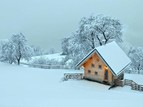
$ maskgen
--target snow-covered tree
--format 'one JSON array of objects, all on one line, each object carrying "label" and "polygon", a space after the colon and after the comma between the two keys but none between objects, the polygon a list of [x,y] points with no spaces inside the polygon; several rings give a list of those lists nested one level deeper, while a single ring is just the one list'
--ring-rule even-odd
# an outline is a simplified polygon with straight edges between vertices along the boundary
[{"label": "snow-covered tree", "polygon": [[140,47],[137,48],[131,47],[129,51],[129,56],[132,62],[131,67],[134,69],[132,70],[137,70],[139,74],[141,69],[142,71],[143,69],[143,48],[138,48]]},{"label": "snow-covered tree", "polygon": [[12,44],[14,48],[14,52],[13,53],[14,57],[17,62],[18,66],[20,64],[20,60],[22,59],[29,60],[31,58],[33,50],[32,49],[28,44],[26,39],[24,35],[21,33],[19,34],[13,35],[10,40],[10,41]]},{"label": "snow-covered tree", "polygon": [[40,47],[31,45],[33,46],[31,46],[33,50],[33,56],[37,56],[45,54],[43,52],[45,51]]},{"label": "snow-covered tree", "polygon": [[50,48],[48,52],[46,53],[51,54],[57,53],[55,52],[57,51],[53,48]]},{"label": "snow-covered tree", "polygon": [[53,48],[48,49],[44,49],[38,46],[32,46],[34,45],[30,46],[33,48],[33,53],[34,51],[33,55],[36,56],[44,55],[57,53],[55,52],[57,51]]},{"label": "snow-covered tree", "polygon": [[71,52],[71,48],[73,40],[73,37],[68,37],[63,39],[61,44],[62,48],[62,54],[65,55],[69,55]]},{"label": "snow-covered tree", "polygon": [[122,27],[120,21],[116,19],[115,19],[107,16],[99,15],[95,17],[94,16],[90,16],[89,18],[84,17],[80,22],[79,30],[77,32],[77,36],[79,36],[79,38],[82,42],[86,42],[93,50],[96,46],[100,45],[100,46],[105,44],[114,40],[118,41],[122,41]]},{"label": "snow-covered tree", "polygon": [[1,51],[0,60],[4,62],[9,62],[11,64],[15,62],[14,53],[13,54],[14,50],[14,47],[12,43],[8,41],[7,41],[3,42],[3,44],[1,46]]},{"label": "snow-covered tree", "polygon": [[103,45],[107,43],[115,40],[116,41],[121,42],[122,40],[122,27],[119,21],[120,20],[113,19],[113,18],[101,15],[99,15],[95,17],[93,16],[86,18],[85,17],[81,19],[78,30],[71,36],[67,38],[64,38],[62,42],[62,46],[63,54],[66,54],[70,57],[68,58],[72,58],[74,63],[73,65],[74,65],[90,51],[96,47],[99,46]]},{"label": "snow-covered tree", "polygon": [[80,61],[78,60],[82,60],[80,59],[83,58],[84,55],[88,53],[88,52],[92,49],[88,47],[87,44],[85,44],[83,45],[80,40],[80,39],[77,38],[77,36],[72,36],[68,38],[67,38],[64,40],[63,40],[62,44],[63,48],[62,46],[63,54],[66,55],[67,55],[67,59],[72,59],[73,60],[71,64],[71,67],[74,67],[76,63]]}]

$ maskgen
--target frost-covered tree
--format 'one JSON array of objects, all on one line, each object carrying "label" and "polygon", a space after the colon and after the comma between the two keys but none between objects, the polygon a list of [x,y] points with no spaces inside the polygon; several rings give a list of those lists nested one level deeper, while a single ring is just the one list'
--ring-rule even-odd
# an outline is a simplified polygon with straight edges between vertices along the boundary
[{"label": "frost-covered tree", "polygon": [[68,55],[72,52],[70,52],[71,50],[71,45],[73,40],[72,37],[66,37],[68,38],[64,38],[61,43],[62,49],[62,55]]},{"label": "frost-covered tree", "polygon": [[143,69],[143,49],[138,47],[138,48],[131,47],[129,51],[129,56],[132,62],[131,67],[134,69],[132,70],[137,70],[139,74],[141,69],[142,71]]},{"label": "frost-covered tree", "polygon": [[62,53],[62,55],[68,55],[70,53],[68,53],[69,41],[68,43],[69,38],[64,38],[61,43]]},{"label": "frost-covered tree", "polygon": [[109,42],[114,41],[112,40],[118,41],[122,41],[122,26],[119,20],[106,16],[100,15],[99,15],[95,17],[93,16],[91,16],[88,18],[85,17],[81,19],[79,29],[77,32],[77,36],[79,36],[79,38],[82,42],[86,42],[88,45],[89,46],[93,49],[97,46],[100,45],[100,46],[108,43]]},{"label": "frost-covered tree", "polygon": [[31,46],[33,50],[33,56],[37,56],[45,54],[43,52],[45,51],[40,47],[35,46]]},{"label": "frost-covered tree", "polygon": [[1,46],[1,51],[0,60],[4,62],[9,62],[11,64],[15,62],[14,53],[13,54],[14,50],[14,46],[11,42],[7,41],[6,41],[2,43]]},{"label": "frost-covered tree", "polygon": [[33,50],[32,49],[28,44],[26,39],[24,35],[21,33],[19,34],[13,35],[10,40],[10,41],[12,44],[14,48],[14,52],[13,53],[14,57],[17,62],[18,66],[20,64],[20,60],[22,59],[29,60],[31,58]]},{"label": "frost-covered tree", "polygon": [[85,44],[83,45],[80,40],[80,39],[77,38],[77,36],[72,36],[70,37],[65,39],[66,41],[65,43],[63,40],[62,44],[63,48],[62,46],[63,54],[66,55],[67,55],[67,59],[72,59],[73,60],[71,64],[71,67],[74,67],[77,62],[80,62],[78,61],[82,59],[80,58],[84,58],[82,57],[89,52],[91,48],[88,48],[87,44]]},{"label": "frost-covered tree", "polygon": [[69,57],[73,59],[75,64],[72,65],[74,65],[84,56],[90,51],[96,47],[99,46],[106,44],[109,42],[114,41],[121,42],[122,40],[122,27],[119,21],[120,20],[113,19],[113,18],[101,15],[99,15],[95,17],[93,16],[91,16],[87,18],[86,17],[82,18],[79,24],[79,28],[78,29],[72,36],[68,38],[64,38],[62,42],[62,46],[63,54],[67,54]]},{"label": "frost-covered tree", "polygon": [[46,53],[51,54],[57,53],[55,52],[57,51],[53,48],[50,48],[48,52]]}]

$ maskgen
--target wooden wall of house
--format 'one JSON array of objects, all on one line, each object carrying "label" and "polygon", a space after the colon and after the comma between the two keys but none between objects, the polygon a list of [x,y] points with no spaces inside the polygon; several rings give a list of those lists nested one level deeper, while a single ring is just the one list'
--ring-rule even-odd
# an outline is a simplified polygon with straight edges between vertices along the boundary
[{"label": "wooden wall of house", "polygon": [[[99,56],[98,58],[98,55],[96,53],[94,54],[83,64],[84,68],[84,77],[88,79],[94,80],[100,82],[105,82],[105,81],[109,83],[110,84],[112,84],[113,79],[113,75],[106,65],[104,63],[100,58]],[[108,70],[108,80],[105,80],[105,70]],[[100,67],[99,66],[101,66],[101,70]]]}]

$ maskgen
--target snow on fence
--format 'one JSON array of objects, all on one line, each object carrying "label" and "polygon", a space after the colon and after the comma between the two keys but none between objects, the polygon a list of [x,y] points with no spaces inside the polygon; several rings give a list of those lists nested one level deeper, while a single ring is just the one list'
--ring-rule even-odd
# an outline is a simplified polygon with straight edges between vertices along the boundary
[{"label": "snow on fence", "polygon": [[64,80],[72,79],[81,80],[83,79],[83,73],[65,73],[64,76]]},{"label": "snow on fence", "polygon": [[120,86],[122,86],[123,88],[124,84],[124,81],[119,79],[118,79],[116,80],[115,81],[115,85]]},{"label": "snow on fence", "polygon": [[26,65],[32,67],[46,69],[70,69],[70,67],[63,65],[52,65],[38,64],[30,64],[26,63],[22,63],[20,64]]},{"label": "snow on fence", "polygon": [[124,85],[131,86],[133,81],[131,80],[125,79],[124,81]]},{"label": "snow on fence", "polygon": [[132,90],[143,91],[143,85],[140,85],[135,82],[132,80],[125,79],[124,81],[124,85],[132,86],[131,87]]}]

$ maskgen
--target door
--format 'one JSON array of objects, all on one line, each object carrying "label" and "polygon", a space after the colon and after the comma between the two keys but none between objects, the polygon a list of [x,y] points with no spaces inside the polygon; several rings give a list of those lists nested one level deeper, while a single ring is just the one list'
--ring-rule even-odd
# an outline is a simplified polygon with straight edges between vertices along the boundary
[{"label": "door", "polygon": [[104,80],[108,81],[108,70],[106,68],[104,76]]}]

